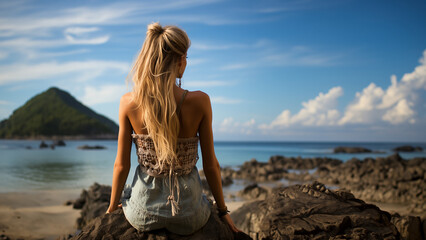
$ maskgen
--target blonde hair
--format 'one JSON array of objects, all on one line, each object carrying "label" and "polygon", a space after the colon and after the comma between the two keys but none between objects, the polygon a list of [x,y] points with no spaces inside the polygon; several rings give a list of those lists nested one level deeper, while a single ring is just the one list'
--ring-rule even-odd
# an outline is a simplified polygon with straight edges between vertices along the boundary
[{"label": "blonde hair", "polygon": [[189,39],[186,33],[176,26],[167,26],[163,27],[158,23],[153,23],[147,26],[146,38],[129,75],[133,82],[133,100],[142,111],[142,120],[149,135],[153,141],[156,151],[157,159],[162,169],[165,163],[171,165],[176,158],[176,151],[177,139],[180,124],[176,110],[177,107],[174,96],[173,87],[176,83],[176,78],[181,77],[179,71],[179,62],[186,53],[190,45]]}]

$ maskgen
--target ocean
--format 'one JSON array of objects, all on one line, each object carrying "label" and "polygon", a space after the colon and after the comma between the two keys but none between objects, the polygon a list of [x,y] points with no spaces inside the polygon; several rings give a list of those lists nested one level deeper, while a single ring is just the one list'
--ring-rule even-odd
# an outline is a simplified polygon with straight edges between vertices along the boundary
[{"label": "ocean", "polygon": [[[0,140],[0,192],[13,192],[39,190],[78,189],[87,188],[95,182],[110,185],[112,180],[113,166],[115,159],[117,144],[117,140],[72,140],[66,141],[66,147],[57,147],[53,150],[49,148],[39,150],[40,140]],[[329,157],[346,161],[353,158],[363,159],[367,157],[384,157],[393,154],[392,149],[398,146],[405,145],[419,146],[426,149],[426,143],[409,143],[327,142],[231,142],[217,141],[215,145],[215,152],[221,166],[237,167],[245,162],[254,158],[261,162],[267,162],[271,156],[280,155],[291,157]],[[338,146],[364,147],[382,153],[342,154],[333,154],[333,148]],[[137,163],[137,159],[133,145],[132,150],[131,169],[126,183],[131,183]],[[426,151],[421,152],[407,153],[399,153],[403,158],[408,159],[416,157],[426,157]],[[102,150],[81,150],[77,147],[82,145],[99,145],[107,147]],[[202,160],[200,152],[200,159],[197,165],[198,169],[202,169]],[[45,143],[52,144],[51,140]]]}]

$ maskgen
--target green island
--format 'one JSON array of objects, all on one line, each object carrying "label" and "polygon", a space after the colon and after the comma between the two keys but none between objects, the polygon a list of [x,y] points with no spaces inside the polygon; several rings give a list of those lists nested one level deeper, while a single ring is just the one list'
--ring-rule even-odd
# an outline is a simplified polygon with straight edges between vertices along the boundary
[{"label": "green island", "polygon": [[6,139],[45,138],[116,138],[118,131],[118,125],[110,119],[95,112],[75,99],[72,95],[67,92],[56,87],[52,87],[47,90],[33,97],[22,106],[15,110],[9,118],[5,119],[0,122],[0,138]]}]

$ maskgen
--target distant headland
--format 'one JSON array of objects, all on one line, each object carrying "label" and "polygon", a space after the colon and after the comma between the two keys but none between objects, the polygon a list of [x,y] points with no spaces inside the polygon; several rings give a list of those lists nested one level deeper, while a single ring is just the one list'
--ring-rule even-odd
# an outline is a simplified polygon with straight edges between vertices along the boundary
[{"label": "distant headland", "polygon": [[114,122],[106,117],[95,112],[75,99],[72,95],[67,92],[56,87],[52,87],[47,90],[33,97],[22,106],[15,110],[9,118],[5,119],[0,122],[0,138],[5,139],[116,139],[118,132],[118,125]]}]

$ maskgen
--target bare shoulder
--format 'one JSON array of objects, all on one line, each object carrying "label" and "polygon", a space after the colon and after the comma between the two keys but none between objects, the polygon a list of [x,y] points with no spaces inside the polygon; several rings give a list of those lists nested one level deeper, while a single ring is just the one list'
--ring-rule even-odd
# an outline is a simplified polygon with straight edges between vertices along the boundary
[{"label": "bare shoulder", "polygon": [[129,92],[123,95],[122,96],[120,100],[120,110],[125,111],[123,112],[128,112],[132,110],[133,109],[135,109],[136,105],[132,99],[132,94],[133,93]]},{"label": "bare shoulder", "polygon": [[190,91],[192,92],[188,92],[187,97],[189,101],[198,107],[203,108],[209,107],[211,103],[210,104],[210,99],[209,95],[204,92],[200,91]]}]

